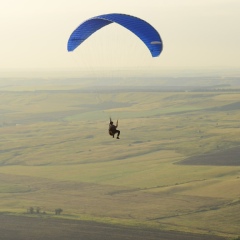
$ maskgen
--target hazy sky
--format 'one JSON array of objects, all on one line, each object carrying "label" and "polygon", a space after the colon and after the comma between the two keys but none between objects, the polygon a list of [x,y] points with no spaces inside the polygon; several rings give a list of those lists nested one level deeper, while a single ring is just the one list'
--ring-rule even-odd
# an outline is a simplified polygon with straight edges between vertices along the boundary
[{"label": "hazy sky", "polygon": [[[15,69],[47,69],[62,70],[88,66],[92,70],[97,64],[101,67],[114,65],[123,66],[156,66],[160,69],[183,68],[189,69],[201,67],[208,68],[240,68],[240,0],[129,0],[0,0],[1,5],[0,14],[1,43],[0,48],[0,70]],[[142,42],[125,29],[114,24],[109,25],[104,30],[93,35],[73,53],[68,53],[66,48],[68,39],[73,30],[83,21],[94,16],[113,12],[134,15],[147,21],[159,31],[163,41],[163,52],[157,59],[153,59],[147,49]]]}]

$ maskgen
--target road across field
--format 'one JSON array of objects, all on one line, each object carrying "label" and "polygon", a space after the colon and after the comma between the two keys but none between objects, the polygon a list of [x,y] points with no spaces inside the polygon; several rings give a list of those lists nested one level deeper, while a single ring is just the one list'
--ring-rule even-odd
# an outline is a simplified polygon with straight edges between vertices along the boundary
[{"label": "road across field", "polygon": [[62,219],[26,217],[6,215],[1,214],[0,217],[0,239],[5,240],[56,240],[127,240],[177,240],[223,240],[224,238],[208,235],[202,235],[187,233],[168,231],[149,230],[143,229],[118,226],[85,221],[68,220]]}]

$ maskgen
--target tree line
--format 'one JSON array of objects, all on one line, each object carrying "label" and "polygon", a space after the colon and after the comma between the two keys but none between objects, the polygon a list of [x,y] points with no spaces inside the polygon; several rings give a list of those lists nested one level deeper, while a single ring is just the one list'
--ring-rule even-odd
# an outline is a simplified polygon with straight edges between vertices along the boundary
[{"label": "tree line", "polygon": [[[39,207],[30,207],[27,209],[27,213],[30,214],[46,214],[46,212],[41,210],[41,208]],[[55,214],[56,215],[60,215],[63,211],[63,209],[59,208],[57,208],[54,210]]]}]

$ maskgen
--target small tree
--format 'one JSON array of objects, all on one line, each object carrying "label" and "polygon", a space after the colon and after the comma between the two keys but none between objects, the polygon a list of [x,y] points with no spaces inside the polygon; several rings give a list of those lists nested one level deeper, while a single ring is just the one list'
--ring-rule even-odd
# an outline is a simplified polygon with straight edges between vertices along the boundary
[{"label": "small tree", "polygon": [[59,215],[64,211],[60,208],[56,209],[55,210],[55,215]]},{"label": "small tree", "polygon": [[28,211],[30,214],[34,214],[34,208],[32,207],[31,206],[28,210]]},{"label": "small tree", "polygon": [[40,209],[41,211],[40,207],[37,207],[36,209],[36,213],[39,214],[40,214]]}]

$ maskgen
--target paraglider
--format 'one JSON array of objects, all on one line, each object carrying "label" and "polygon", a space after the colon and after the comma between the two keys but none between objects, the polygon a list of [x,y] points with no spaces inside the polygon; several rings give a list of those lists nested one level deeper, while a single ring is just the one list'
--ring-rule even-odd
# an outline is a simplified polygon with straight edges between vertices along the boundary
[{"label": "paraglider", "polygon": [[113,137],[114,139],[114,135],[117,134],[117,139],[121,139],[119,138],[120,134],[120,130],[117,130],[118,125],[118,121],[117,119],[116,125],[114,125],[112,120],[110,117],[109,130],[109,135]]},{"label": "paraglider", "polygon": [[[93,17],[86,20],[82,23],[73,31],[68,40],[67,46],[67,50],[70,52],[74,51],[77,48],[95,32],[112,23],[118,24],[125,28],[137,36],[145,45],[150,52],[152,57],[157,57],[161,54],[163,47],[162,40],[158,32],[154,27],[144,20],[137,17],[125,14],[115,13],[106,14]],[[114,139],[114,135],[117,134],[117,139],[119,139],[120,132],[121,131],[117,130],[118,124],[118,120],[115,125],[114,125],[110,117],[109,129],[109,133]]]},{"label": "paraglider", "polygon": [[67,48],[68,52],[73,51],[80,45],[89,37],[94,33],[104,27],[112,23],[116,23],[124,27],[136,35],[146,46],[150,52],[153,57],[158,57],[162,50],[163,46],[161,38],[157,30],[153,27],[147,22],[141,19],[134,16],[123,14],[115,13],[107,14],[96,16],[86,20],[75,29],[72,33],[68,41]]}]

